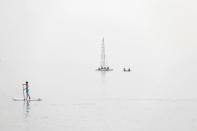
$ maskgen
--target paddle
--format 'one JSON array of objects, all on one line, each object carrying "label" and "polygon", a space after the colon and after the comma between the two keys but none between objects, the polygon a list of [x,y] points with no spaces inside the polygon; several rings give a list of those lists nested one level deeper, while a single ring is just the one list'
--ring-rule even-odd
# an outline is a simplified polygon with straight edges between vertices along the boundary
[{"label": "paddle", "polygon": [[24,88],[24,84],[22,84],[23,97],[25,101],[25,99]]}]

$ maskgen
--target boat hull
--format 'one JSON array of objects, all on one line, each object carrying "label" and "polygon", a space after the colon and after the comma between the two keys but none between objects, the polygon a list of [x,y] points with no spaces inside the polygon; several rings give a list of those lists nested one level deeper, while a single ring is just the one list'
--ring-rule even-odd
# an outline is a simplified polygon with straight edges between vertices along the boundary
[{"label": "boat hull", "polygon": [[96,69],[96,71],[106,72],[109,71],[113,71],[113,69]]}]

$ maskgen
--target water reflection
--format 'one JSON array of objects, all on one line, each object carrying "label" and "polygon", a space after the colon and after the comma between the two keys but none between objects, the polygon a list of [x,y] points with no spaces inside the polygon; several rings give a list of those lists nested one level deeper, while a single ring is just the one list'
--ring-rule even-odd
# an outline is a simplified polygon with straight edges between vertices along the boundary
[{"label": "water reflection", "polygon": [[101,83],[104,84],[105,82],[105,80],[106,72],[100,72],[101,74]]},{"label": "water reflection", "polygon": [[106,73],[104,70],[102,73],[101,71],[101,77],[105,77]]},{"label": "water reflection", "polygon": [[106,82],[107,78],[106,80],[106,73],[108,72],[103,71],[105,72],[101,72],[101,83],[102,85],[100,87],[100,97],[98,103],[99,103],[98,106],[99,104],[98,109],[98,115],[99,113],[98,117],[100,118],[98,118],[100,122],[100,130],[104,130],[107,126],[106,118],[105,117],[106,111],[105,107],[106,107],[105,103],[106,97],[106,87],[107,89]]},{"label": "water reflection", "polygon": [[29,117],[30,109],[31,109],[30,106],[30,101],[24,101],[23,107],[24,111],[24,117],[27,118]]},{"label": "water reflection", "polygon": [[24,127],[25,131],[29,131],[30,130],[29,126],[30,128],[30,121],[29,117],[31,108],[30,107],[30,101],[24,101],[23,106],[23,114],[24,120],[23,118],[24,123]]}]

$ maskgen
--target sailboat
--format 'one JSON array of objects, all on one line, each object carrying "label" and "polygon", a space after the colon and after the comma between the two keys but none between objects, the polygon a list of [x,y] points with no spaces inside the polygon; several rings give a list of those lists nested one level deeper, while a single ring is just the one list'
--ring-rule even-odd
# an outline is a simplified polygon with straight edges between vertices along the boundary
[{"label": "sailboat", "polygon": [[97,71],[113,71],[113,69],[110,69],[109,66],[106,65],[105,57],[106,59],[105,51],[104,38],[102,39],[101,52],[101,64],[99,68],[98,67]]}]

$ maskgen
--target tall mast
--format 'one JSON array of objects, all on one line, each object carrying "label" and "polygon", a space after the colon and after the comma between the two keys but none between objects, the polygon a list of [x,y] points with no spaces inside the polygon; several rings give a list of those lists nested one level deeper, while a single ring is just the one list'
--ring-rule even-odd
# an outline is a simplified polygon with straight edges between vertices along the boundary
[{"label": "tall mast", "polygon": [[104,40],[104,36],[102,40],[101,53],[101,66],[104,67],[105,67],[105,51]]}]

